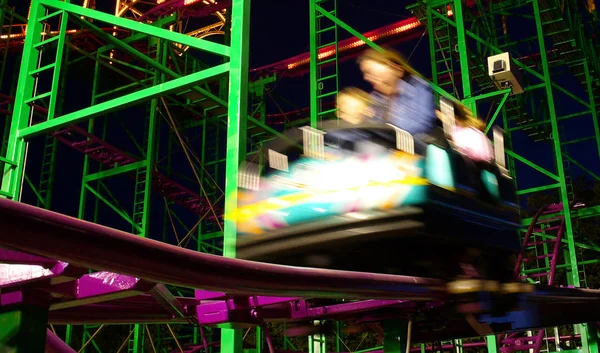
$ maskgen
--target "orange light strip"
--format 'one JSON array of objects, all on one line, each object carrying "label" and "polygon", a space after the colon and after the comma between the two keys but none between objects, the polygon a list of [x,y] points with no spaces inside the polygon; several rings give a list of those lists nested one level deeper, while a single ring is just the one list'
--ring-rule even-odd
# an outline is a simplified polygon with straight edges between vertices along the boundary
[{"label": "orange light strip", "polygon": [[[6,38],[14,39],[25,38],[26,34],[27,33],[17,33],[19,34],[4,35],[0,35],[0,39],[8,39]],[[42,32],[41,35],[43,36],[48,34],[52,36],[54,35],[58,35],[60,31],[51,31],[50,33]],[[79,32],[79,30],[68,30],[64,33],[69,34],[73,34]]]},{"label": "orange light strip", "polygon": [[[186,6],[202,1],[206,4],[208,5],[209,3],[212,4],[216,4],[217,2],[213,0],[209,0],[209,2],[208,2],[205,0],[184,0],[184,6]],[[157,0],[156,3],[157,4],[161,4],[165,2],[167,0]]]},{"label": "orange light strip", "polygon": [[[368,36],[367,35],[367,39],[373,42],[385,37],[396,35],[413,29],[421,26],[421,22],[416,19],[412,21],[396,27],[390,30]],[[350,43],[339,47],[340,52],[347,50],[356,48],[362,46],[366,44],[363,40],[358,39]],[[331,56],[335,54],[335,45],[332,45],[322,49],[318,55],[318,57],[320,60]],[[289,64],[287,65],[287,69],[292,69],[306,64],[310,62],[310,55],[308,57]]]}]

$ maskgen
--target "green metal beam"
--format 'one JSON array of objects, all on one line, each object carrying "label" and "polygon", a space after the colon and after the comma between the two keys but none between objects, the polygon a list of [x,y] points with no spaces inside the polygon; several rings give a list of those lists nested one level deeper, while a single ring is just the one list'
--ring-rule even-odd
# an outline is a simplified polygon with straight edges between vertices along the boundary
[{"label": "green metal beam", "polygon": [[229,63],[226,63],[169,81],[157,86],[152,86],[136,92],[82,109],[78,111],[64,115],[55,119],[20,130],[18,136],[20,138],[29,138],[47,131],[74,124],[98,116],[122,109],[151,99],[156,97],[163,96],[176,91],[186,89],[194,86],[203,80],[225,73],[229,70]]},{"label": "green metal beam", "polygon": [[[487,134],[493,125],[495,121],[505,104],[510,94],[511,90],[509,89],[507,90],[500,91],[497,93],[502,94],[503,92],[503,96],[494,113],[492,117],[488,123],[487,124],[484,132]],[[477,100],[481,99],[483,98],[478,97]]]},{"label": "green metal beam", "polygon": [[592,81],[593,81],[590,72],[589,65],[587,60],[584,60],[583,64],[584,66],[584,71],[586,79],[586,85],[592,118],[597,147],[599,156],[600,156],[600,130],[597,113],[594,94],[593,92]]},{"label": "green metal beam", "polygon": [[595,173],[570,156],[565,152],[563,152],[563,157],[567,159],[585,172],[597,181],[600,181],[600,176],[599,176]]},{"label": "green metal beam", "polygon": [[521,162],[549,177],[556,181],[560,181],[561,180],[558,176],[544,168],[523,157],[519,155],[513,151],[508,150],[506,151],[507,155],[508,155]]},{"label": "green metal beam", "polygon": [[57,46],[53,72],[53,78],[51,83],[50,96],[50,100],[48,108],[48,119],[54,119],[58,96],[59,83],[61,82],[62,73],[62,64],[65,46],[67,26],[69,17],[66,11],[62,11],[60,15],[61,16]]},{"label": "green metal beam", "polygon": [[309,0],[309,28],[310,32],[309,37],[309,53],[310,57],[309,62],[309,68],[310,72],[309,76],[310,102],[310,127],[317,127],[318,119],[318,83],[317,81],[319,76],[317,64],[318,58],[317,40],[318,36],[317,32],[318,30],[318,22],[316,16],[316,0]]},{"label": "green metal beam", "polygon": [[245,128],[247,123],[248,75],[248,67],[250,4],[250,0],[234,0],[232,6],[231,52],[229,90],[228,120],[227,131],[226,174],[225,199],[224,257],[236,257],[236,222],[226,216],[236,210],[237,206],[238,180],[239,163],[245,156]]},{"label": "green metal beam", "polygon": [[[459,60],[461,71],[463,91],[463,99],[467,99],[471,98],[471,86],[469,70],[468,53],[465,24],[463,19],[462,0],[454,0],[454,14],[456,23],[458,44]],[[475,111],[474,102],[467,105],[471,110]]]},{"label": "green metal beam", "polygon": [[328,11],[324,10],[321,6],[314,4],[315,8],[319,13],[350,33],[354,36],[363,41],[367,45],[377,51],[383,52],[383,48],[378,45],[370,40],[362,34],[354,29],[344,22],[339,19],[335,16],[331,15]]},{"label": "green metal beam", "polygon": [[[572,218],[577,218],[579,219],[592,217],[600,214],[600,206],[594,206],[590,207],[587,207],[574,210],[571,213]],[[552,215],[547,215],[539,217],[539,222],[543,222],[548,219],[555,217],[555,215],[563,215],[562,211]],[[521,224],[525,226],[529,225],[534,219],[530,217],[521,220]]]},{"label": "green metal beam", "polygon": [[521,195],[531,193],[547,190],[557,188],[559,188],[561,184],[559,183],[556,183],[552,184],[543,186],[526,189],[521,190],[517,191],[517,195]]},{"label": "green metal beam", "polygon": [[510,94],[506,93],[501,100],[499,104],[492,117],[488,123],[485,129],[485,133],[487,134],[493,125],[498,116],[507,100]]},{"label": "green metal beam", "polygon": [[180,33],[160,28],[140,22],[107,14],[99,11],[89,9],[68,3],[55,0],[39,0],[39,3],[58,10],[63,10],[75,15],[84,17],[102,22],[107,23],[133,31],[143,33],[155,37],[189,46],[193,48],[224,56],[230,56],[230,48],[224,45],[193,37]]},{"label": "green metal beam", "polygon": [[42,23],[37,19],[44,14],[44,8],[35,0],[33,0],[30,7],[30,13],[29,20],[27,25],[28,33],[25,38],[17,88],[15,96],[13,116],[8,139],[8,146],[6,157],[12,165],[5,165],[0,191],[2,195],[18,201],[20,197],[24,168],[26,142],[18,137],[19,130],[28,127],[31,109],[25,102],[28,98],[32,97],[35,83],[35,78],[28,73],[37,69],[39,55],[34,46],[42,41],[41,36],[43,28]]},{"label": "green metal beam", "polygon": [[479,101],[487,99],[496,97],[502,95],[509,95],[512,91],[512,89],[508,88],[510,89],[505,89],[497,91],[487,93],[478,95],[472,98],[476,101]]},{"label": "green metal beam", "polygon": [[[246,146],[246,131],[248,112],[248,78],[249,56],[250,0],[233,0],[231,14],[231,47],[229,85],[229,100],[228,111],[226,165],[224,233],[223,248],[223,256],[236,258],[236,246],[237,228],[236,221],[227,216],[237,210],[238,194],[238,178],[240,161],[245,158]],[[241,353],[242,349],[243,333],[241,329],[226,328],[221,330],[221,353]]]},{"label": "green metal beam", "polygon": [[561,149],[560,137],[557,118],[555,109],[553,89],[548,62],[544,35],[539,4],[538,0],[533,0],[533,7],[536,26],[544,80],[546,88],[546,96],[551,123],[553,142],[559,181],[561,183],[560,192],[562,203],[563,201],[566,236],[571,264],[571,274],[575,286],[580,286],[579,281],[576,250],[574,244],[573,232],[571,219],[567,186],[565,182],[565,175]]},{"label": "green metal beam", "polygon": [[[172,77],[179,77],[181,76],[167,68],[158,61],[151,58],[137,50],[128,44],[113,36],[105,32],[105,31],[89,22],[78,18],[73,18],[73,21],[87,28],[101,39],[104,40],[113,45],[117,48],[126,52],[143,63],[162,72],[168,73]],[[121,63],[126,65],[128,63]]]},{"label": "green metal beam", "polygon": [[18,353],[45,352],[48,315],[48,308],[41,306],[37,307],[31,304],[21,304],[17,305],[3,307],[0,311],[0,347],[4,352]]},{"label": "green metal beam", "polygon": [[[149,25],[156,27],[161,28],[168,25],[174,24],[177,20],[177,15],[174,14],[161,18],[153,22]],[[122,42],[127,44],[142,40],[149,36],[148,34],[144,33],[136,33],[128,37],[121,39]],[[102,53],[117,48],[112,44],[107,44],[97,49],[95,53]]]},{"label": "green metal beam", "polygon": [[94,195],[97,199],[101,201],[111,209],[123,219],[129,223],[139,232],[141,232],[141,228],[136,225],[131,217],[123,210],[116,206],[103,196],[100,192],[96,190],[88,184],[84,184],[85,189]]}]

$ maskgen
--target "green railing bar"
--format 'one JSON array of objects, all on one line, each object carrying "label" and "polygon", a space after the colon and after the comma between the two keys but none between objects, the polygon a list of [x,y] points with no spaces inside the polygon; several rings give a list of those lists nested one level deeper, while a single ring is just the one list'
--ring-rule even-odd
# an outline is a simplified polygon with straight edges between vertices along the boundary
[{"label": "green railing bar", "polygon": [[559,177],[538,165],[519,155],[512,151],[507,150],[506,153],[512,157],[518,160],[532,168],[553,179],[556,181],[560,181]]},{"label": "green railing bar", "polygon": [[517,191],[517,195],[521,195],[536,192],[551,189],[560,187],[561,184],[559,183],[555,183],[553,184],[542,186],[526,189],[521,190]]}]

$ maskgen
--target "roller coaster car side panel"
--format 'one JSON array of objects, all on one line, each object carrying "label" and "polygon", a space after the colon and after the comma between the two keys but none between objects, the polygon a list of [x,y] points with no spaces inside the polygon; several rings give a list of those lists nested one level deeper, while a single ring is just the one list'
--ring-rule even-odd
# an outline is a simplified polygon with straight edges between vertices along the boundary
[{"label": "roller coaster car side panel", "polygon": [[518,215],[510,209],[500,209],[484,202],[470,197],[457,195],[453,192],[433,186],[429,186],[427,192],[428,201],[421,205],[405,206],[394,210],[380,211],[375,210],[353,213],[351,219],[348,214],[334,216],[313,222],[299,224],[257,235],[248,235],[238,238],[238,256],[253,259],[253,257],[285,257],[288,251],[307,251],[317,248],[323,250],[331,247],[335,249],[353,247],[360,243],[398,238],[408,242],[408,238],[415,237],[414,243],[430,244],[434,243],[447,244],[453,243],[463,247],[472,246],[502,249],[509,252],[518,253],[520,249],[520,244],[516,230],[518,226]]},{"label": "roller coaster car side panel", "polygon": [[495,168],[475,166],[452,150],[429,145],[426,159],[421,159],[417,165],[423,169],[420,175],[425,176],[432,185],[414,185],[400,205],[391,209],[365,209],[353,213],[352,217],[342,213],[329,215],[318,220],[307,220],[259,235],[243,235],[238,241],[238,257],[251,260],[297,266],[322,267],[363,271],[453,277],[460,272],[458,265],[474,247],[480,256],[488,262],[480,266],[487,278],[508,280],[512,269],[510,258],[520,251],[520,244],[516,230],[519,226],[519,216],[512,202],[515,198],[513,184]]},{"label": "roller coaster car side panel", "polygon": [[[256,261],[303,267],[322,267],[358,271],[452,278],[460,273],[459,263],[464,262],[471,250],[476,249],[476,256],[487,263],[477,265],[478,269],[487,278],[507,281],[512,279],[512,257],[518,253],[520,246],[514,224],[481,215],[477,216],[458,206],[457,198],[450,194],[450,198],[456,203],[454,208],[444,207],[442,203],[426,205],[422,207],[405,207],[396,212],[382,213],[371,212],[357,215],[365,219],[348,222],[342,218],[336,222],[332,220],[301,225],[273,232],[265,236],[251,236],[239,238],[237,257]],[[436,200],[441,200],[445,190],[438,190]]]}]

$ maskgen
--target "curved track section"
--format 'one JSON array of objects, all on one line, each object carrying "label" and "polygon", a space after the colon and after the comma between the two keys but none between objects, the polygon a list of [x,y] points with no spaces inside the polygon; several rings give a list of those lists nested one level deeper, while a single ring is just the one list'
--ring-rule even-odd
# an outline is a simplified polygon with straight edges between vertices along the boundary
[{"label": "curved track section", "polygon": [[[446,294],[445,283],[439,280],[352,272],[297,268],[264,264],[209,255],[176,247],[6,199],[0,199],[0,246],[18,251],[0,251],[0,260],[8,266],[29,264],[21,279],[11,275],[12,283],[2,283],[3,295],[16,295],[25,298],[36,293],[35,289],[66,295],[64,299],[50,302],[49,323],[193,323],[203,326],[212,326],[224,323],[259,325],[268,321],[284,321],[302,323],[322,318],[345,321],[355,325],[374,324],[390,318],[414,317],[412,335],[416,343],[537,329],[559,325],[595,321],[600,313],[600,291],[536,286],[533,292],[518,295],[518,307],[507,307],[505,314],[491,315],[479,311],[491,303],[485,300],[462,304]],[[197,290],[194,298],[175,298],[164,285],[156,283],[166,283],[205,290]],[[518,345],[513,336],[505,337],[501,351],[512,352]],[[301,299],[306,298],[340,298],[346,301]],[[67,294],[61,283],[74,290],[75,294]],[[33,266],[46,268],[34,276]],[[88,272],[88,268],[115,272]],[[410,299],[414,301],[385,300],[381,298]],[[48,280],[53,280],[55,286],[48,288]],[[354,298],[371,300],[347,301]],[[39,255],[61,260],[50,260]],[[502,299],[496,303],[504,306]]]},{"label": "curved track section", "polygon": [[204,254],[170,245],[31,206],[0,198],[0,222],[2,229],[0,245],[33,254],[53,258],[76,265],[134,276],[149,281],[238,294],[292,296],[314,296],[333,298],[374,298],[424,300],[441,299],[446,291],[442,281],[432,279],[339,271],[310,269],[271,265]]}]

